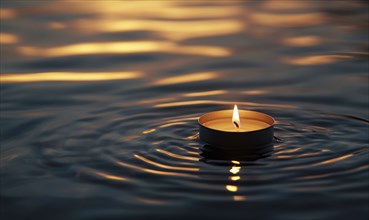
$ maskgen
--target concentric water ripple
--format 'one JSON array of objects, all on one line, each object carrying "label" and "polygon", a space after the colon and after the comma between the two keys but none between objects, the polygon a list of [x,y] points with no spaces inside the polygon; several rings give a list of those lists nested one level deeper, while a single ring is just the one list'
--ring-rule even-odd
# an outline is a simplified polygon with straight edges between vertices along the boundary
[{"label": "concentric water ripple", "polygon": [[[37,161],[37,166],[41,166],[43,170],[51,170],[55,174],[89,183],[96,183],[106,187],[110,186],[127,189],[144,188],[145,193],[140,198],[146,200],[173,202],[173,192],[177,197],[185,197],[200,201],[210,199],[225,201],[255,201],[265,197],[261,191],[273,189],[267,183],[273,183],[273,187],[291,185],[293,191],[307,191],[317,189],[325,191],[341,190],[339,185],[332,187],[338,180],[347,181],[351,178],[365,178],[364,170],[368,170],[368,162],[364,159],[368,156],[367,139],[363,134],[369,123],[364,119],[342,115],[331,115],[314,111],[296,110],[292,108],[275,107],[259,105],[256,110],[268,109],[276,119],[274,151],[270,157],[252,161],[226,160],[217,160],[202,157],[203,144],[198,137],[197,119],[200,114],[165,115],[165,108],[162,114],[139,111],[118,118],[107,106],[105,113],[86,119],[80,119],[55,128],[52,132],[63,138],[62,140],[50,136],[49,131],[40,135],[40,141],[33,147],[41,161]],[[206,103],[194,105],[194,109],[200,109]],[[268,196],[286,193],[282,191],[273,193],[269,192]],[[135,191],[128,192],[133,199],[137,196]],[[351,187],[365,188],[358,182]],[[78,132],[72,131],[78,128]],[[160,191],[164,187],[166,191]],[[132,203],[138,202],[132,199]]]}]

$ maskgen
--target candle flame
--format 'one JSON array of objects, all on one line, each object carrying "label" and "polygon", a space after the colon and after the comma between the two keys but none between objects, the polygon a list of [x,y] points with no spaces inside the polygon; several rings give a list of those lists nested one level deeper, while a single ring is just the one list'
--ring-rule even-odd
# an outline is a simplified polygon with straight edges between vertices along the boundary
[{"label": "candle flame", "polygon": [[234,125],[236,128],[240,128],[240,120],[237,106],[236,104],[234,107],[232,121]]}]

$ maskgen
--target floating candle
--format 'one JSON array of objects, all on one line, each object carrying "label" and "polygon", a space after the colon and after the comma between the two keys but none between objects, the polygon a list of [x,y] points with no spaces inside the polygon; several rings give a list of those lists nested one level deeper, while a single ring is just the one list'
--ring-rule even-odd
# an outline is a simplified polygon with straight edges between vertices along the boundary
[{"label": "floating candle", "polygon": [[248,145],[248,149],[256,149],[260,150],[258,146],[270,146],[273,140],[273,131],[274,119],[267,115],[259,112],[242,110],[240,112],[235,104],[234,110],[226,110],[207,113],[199,118],[200,139],[212,146],[234,149],[242,149]]}]

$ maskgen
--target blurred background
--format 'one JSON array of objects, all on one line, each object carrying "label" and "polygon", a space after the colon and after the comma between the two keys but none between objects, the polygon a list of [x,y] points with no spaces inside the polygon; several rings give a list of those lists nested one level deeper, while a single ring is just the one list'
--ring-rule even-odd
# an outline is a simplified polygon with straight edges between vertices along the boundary
[{"label": "blurred background", "polygon": [[[226,1],[144,0],[109,1],[64,0],[14,1],[1,0],[0,62],[1,174],[1,216],[10,219],[197,219],[206,218],[221,219],[330,219],[369,219],[368,109],[368,5],[366,0],[305,1],[299,0]],[[237,103],[239,108],[264,112],[276,118],[274,154],[270,157],[251,162],[218,160],[204,156],[203,144],[198,138],[197,118],[207,112],[232,108]]]}]

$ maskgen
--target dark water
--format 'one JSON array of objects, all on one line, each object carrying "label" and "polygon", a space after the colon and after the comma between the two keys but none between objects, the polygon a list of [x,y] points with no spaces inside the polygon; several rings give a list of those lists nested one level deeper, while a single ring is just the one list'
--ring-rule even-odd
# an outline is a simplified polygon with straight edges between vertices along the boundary
[{"label": "dark water", "polygon": [[[248,2],[208,1],[1,1],[1,219],[232,219],[310,220],[315,219],[369,219],[368,135],[368,7],[366,1],[252,1]],[[276,117],[274,152],[270,157],[254,161],[213,160],[202,155],[203,144],[198,138],[197,118],[203,113],[231,108],[237,103],[240,109],[256,110]]]}]

